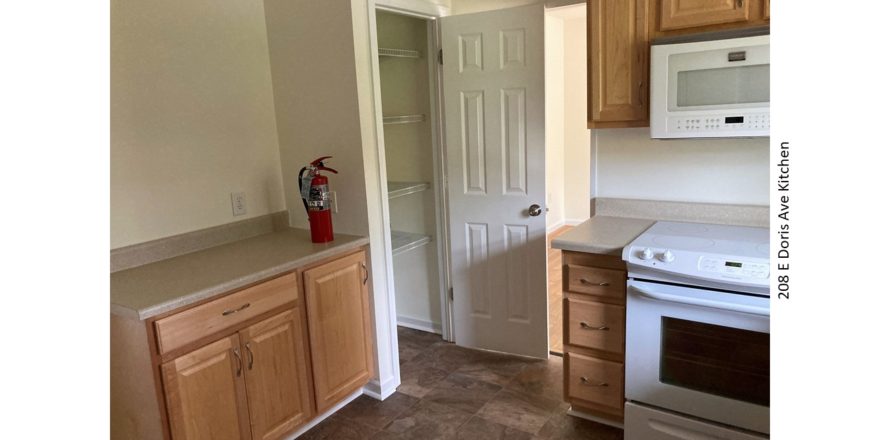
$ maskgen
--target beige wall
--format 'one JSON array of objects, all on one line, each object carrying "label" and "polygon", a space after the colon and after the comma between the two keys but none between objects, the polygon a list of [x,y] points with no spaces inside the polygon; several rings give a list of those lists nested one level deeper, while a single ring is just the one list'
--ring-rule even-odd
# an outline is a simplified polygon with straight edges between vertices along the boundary
[{"label": "beige wall", "polygon": [[451,13],[454,15],[488,11],[493,10],[502,9],[539,3],[543,3],[548,7],[555,7],[579,3],[585,3],[585,0],[449,0],[451,7]]},{"label": "beige wall", "polygon": [[597,174],[596,193],[597,197],[607,197],[734,204],[769,205],[769,138],[738,139],[713,139],[657,140],[650,139],[649,128],[593,130],[596,153],[596,163],[594,170]]},{"label": "beige wall", "polygon": [[548,9],[545,15],[546,141],[546,178],[549,213],[547,223],[550,230],[567,223],[578,223],[590,218],[589,200],[590,196],[590,137],[586,122],[586,5],[575,5],[558,8]]},{"label": "beige wall", "polygon": [[547,227],[551,231],[565,222],[565,133],[565,62],[564,19],[548,13],[545,17],[545,125],[546,166],[547,216]]},{"label": "beige wall", "polygon": [[[111,4],[111,247],[115,248],[284,210],[263,4],[254,1],[160,0],[146,2],[114,0]],[[246,216],[232,217],[230,192],[246,192],[248,212]]]},{"label": "beige wall", "polygon": [[584,221],[590,217],[590,131],[587,126],[587,102],[586,9],[585,5],[574,6],[577,16],[565,20],[564,32],[565,56],[564,72],[565,90],[565,142],[564,165],[565,220],[570,223]]},{"label": "beige wall", "polygon": [[265,7],[281,162],[286,202],[293,226],[308,227],[308,222],[297,188],[297,175],[301,167],[320,156],[334,156],[326,164],[338,170],[338,175],[330,174],[330,190],[337,193],[338,213],[333,213],[334,231],[364,235],[368,233],[364,167],[353,35],[352,4],[348,2],[319,2],[304,0],[265,0]]}]

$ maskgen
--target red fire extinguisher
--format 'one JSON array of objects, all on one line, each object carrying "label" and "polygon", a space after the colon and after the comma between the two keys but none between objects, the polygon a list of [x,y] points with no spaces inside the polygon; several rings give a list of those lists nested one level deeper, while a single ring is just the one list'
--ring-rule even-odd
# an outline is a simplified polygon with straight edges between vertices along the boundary
[{"label": "red fire extinguisher", "polygon": [[325,166],[323,161],[333,156],[325,156],[314,160],[307,166],[302,168],[299,173],[299,187],[304,205],[308,215],[311,233],[312,243],[323,243],[334,240],[330,205],[330,195],[327,177],[320,174],[321,170],[339,174],[336,170]]}]

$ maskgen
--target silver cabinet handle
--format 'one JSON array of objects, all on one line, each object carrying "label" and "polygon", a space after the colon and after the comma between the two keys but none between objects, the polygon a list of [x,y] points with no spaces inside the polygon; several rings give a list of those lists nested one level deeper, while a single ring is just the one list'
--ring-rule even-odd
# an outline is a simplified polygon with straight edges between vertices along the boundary
[{"label": "silver cabinet handle", "polygon": [[222,316],[227,316],[238,312],[246,309],[250,307],[250,303],[246,303],[237,309],[229,309],[222,312]]},{"label": "silver cabinet handle", "polygon": [[245,344],[245,347],[248,353],[248,370],[252,370],[253,366],[254,359],[254,355],[251,349],[250,344],[249,342]]},{"label": "silver cabinet handle", "polygon": [[363,284],[366,285],[369,279],[369,271],[367,268],[365,263],[363,262],[362,261],[361,265],[364,271],[364,275]]},{"label": "silver cabinet handle", "polygon": [[610,283],[606,282],[602,282],[598,283],[592,282],[584,278],[580,278],[579,281],[582,284],[604,287],[610,286]]},{"label": "silver cabinet handle", "polygon": [[587,330],[592,330],[607,331],[611,329],[604,324],[598,327],[591,326],[587,323],[583,321],[579,322],[581,328]]},{"label": "silver cabinet handle", "polygon": [[737,0],[736,5],[737,8],[742,8],[744,3],[743,0]]},{"label": "silver cabinet handle", "polygon": [[586,386],[607,387],[609,384],[606,382],[601,382],[597,383],[593,382],[588,378],[581,375],[580,380],[581,384]]},{"label": "silver cabinet handle", "polygon": [[233,348],[233,353],[237,360],[237,367],[236,376],[240,377],[242,372],[242,361],[240,353],[240,350],[237,348]]}]

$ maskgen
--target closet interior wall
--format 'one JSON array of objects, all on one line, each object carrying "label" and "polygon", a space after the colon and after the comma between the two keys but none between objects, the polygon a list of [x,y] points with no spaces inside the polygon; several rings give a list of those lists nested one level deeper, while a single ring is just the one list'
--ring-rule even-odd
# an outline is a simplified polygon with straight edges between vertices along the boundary
[{"label": "closet interior wall", "polygon": [[429,78],[429,28],[427,20],[377,10],[376,16],[386,163],[389,196],[390,226],[392,238],[394,277],[398,325],[441,333],[441,300],[436,229],[436,209],[434,171],[434,152],[431,111],[431,90]]}]

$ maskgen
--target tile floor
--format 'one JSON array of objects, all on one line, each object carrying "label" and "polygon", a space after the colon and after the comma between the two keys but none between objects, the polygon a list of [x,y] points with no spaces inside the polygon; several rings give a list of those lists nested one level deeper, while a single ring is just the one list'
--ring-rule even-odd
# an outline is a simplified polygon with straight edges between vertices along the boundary
[{"label": "tile floor", "polygon": [[384,401],[378,401],[366,396],[361,396],[303,435],[301,439],[416,439],[420,440],[439,439],[553,439],[620,440],[624,438],[621,430],[566,415],[567,404],[562,401],[562,359],[553,355],[548,362],[463,348],[444,342],[437,335],[398,327],[402,383],[397,392]]}]

